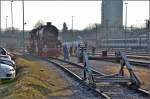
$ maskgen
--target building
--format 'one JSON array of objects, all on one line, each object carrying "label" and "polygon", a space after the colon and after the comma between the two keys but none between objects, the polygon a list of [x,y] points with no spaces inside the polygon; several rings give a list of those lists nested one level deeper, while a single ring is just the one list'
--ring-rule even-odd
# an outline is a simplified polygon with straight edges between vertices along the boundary
[{"label": "building", "polygon": [[[16,30],[15,29],[12,34],[12,31],[8,30],[6,31],[2,31],[0,35],[1,39],[1,43],[0,46],[5,48],[12,49],[19,49],[23,48],[23,35],[22,31]],[[25,38],[25,45],[28,39],[28,31],[25,31],[25,36],[24,34]]]},{"label": "building", "polygon": [[123,23],[123,0],[102,0],[102,24],[103,26],[114,27],[122,27]]},{"label": "building", "polygon": [[123,26],[123,0],[102,0],[102,9],[101,9],[102,11],[101,16],[102,14],[101,21],[102,19],[101,23],[103,28],[103,33],[105,34],[103,34],[106,39],[107,35],[109,35],[109,37],[107,38],[121,37],[122,35],[121,31]]}]

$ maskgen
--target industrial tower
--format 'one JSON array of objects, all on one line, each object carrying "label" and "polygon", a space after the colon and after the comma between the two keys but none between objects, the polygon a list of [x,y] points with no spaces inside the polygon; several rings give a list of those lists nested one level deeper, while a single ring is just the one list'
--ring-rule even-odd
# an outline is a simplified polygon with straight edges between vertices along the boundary
[{"label": "industrial tower", "polygon": [[102,22],[101,22],[103,27],[106,27],[110,29],[111,28],[121,28],[123,25],[123,0],[102,0],[102,16],[101,18]]}]

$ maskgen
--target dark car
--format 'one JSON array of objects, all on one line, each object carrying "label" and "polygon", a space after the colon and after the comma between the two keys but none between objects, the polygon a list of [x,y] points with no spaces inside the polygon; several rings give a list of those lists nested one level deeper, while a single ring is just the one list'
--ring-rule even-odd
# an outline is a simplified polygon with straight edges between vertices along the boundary
[{"label": "dark car", "polygon": [[0,46],[0,54],[3,55],[7,55],[7,52],[5,48],[1,48]]}]

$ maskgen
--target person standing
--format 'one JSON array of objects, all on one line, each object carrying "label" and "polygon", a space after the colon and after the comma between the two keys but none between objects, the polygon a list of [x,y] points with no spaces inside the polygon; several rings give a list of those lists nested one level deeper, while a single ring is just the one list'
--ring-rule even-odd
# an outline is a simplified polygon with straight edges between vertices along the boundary
[{"label": "person standing", "polygon": [[64,44],[63,48],[64,60],[66,60],[64,61],[69,60],[69,52],[66,44]]}]

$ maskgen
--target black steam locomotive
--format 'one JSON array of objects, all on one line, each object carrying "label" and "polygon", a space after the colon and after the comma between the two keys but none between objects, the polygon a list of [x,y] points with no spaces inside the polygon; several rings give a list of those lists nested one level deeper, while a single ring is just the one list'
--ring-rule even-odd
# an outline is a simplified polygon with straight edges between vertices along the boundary
[{"label": "black steam locomotive", "polygon": [[28,48],[27,48],[29,52],[37,55],[45,57],[54,56],[59,56],[60,52],[60,48],[61,44],[59,40],[58,39],[58,30],[55,26],[50,23],[52,22],[47,22],[47,25],[43,25],[36,28],[32,30],[29,34],[29,41]]}]

